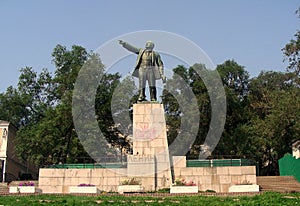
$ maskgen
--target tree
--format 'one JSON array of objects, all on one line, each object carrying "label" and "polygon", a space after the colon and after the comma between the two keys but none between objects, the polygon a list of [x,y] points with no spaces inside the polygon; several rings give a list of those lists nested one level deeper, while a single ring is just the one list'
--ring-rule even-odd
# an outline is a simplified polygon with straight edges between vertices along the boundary
[{"label": "tree", "polygon": [[299,119],[300,111],[300,93],[299,88],[289,79],[294,75],[290,73],[268,72],[263,72],[256,78],[252,79],[249,88],[249,101],[250,103],[248,107],[252,118],[245,124],[241,128],[243,133],[246,134],[247,138],[243,143],[247,146],[243,152],[250,155],[259,163],[260,169],[260,174],[265,175],[279,175],[278,160],[291,150],[291,143],[299,136],[300,128],[300,123]]},{"label": "tree", "polygon": [[247,99],[249,80],[249,75],[243,66],[238,65],[234,60],[227,60],[222,64],[217,66],[217,70],[220,75],[226,92],[227,108],[226,121],[224,130],[221,138],[219,143],[217,147],[214,151],[214,155],[220,156],[229,155],[239,157],[243,157],[244,151],[243,141],[248,137],[241,133],[240,128],[247,121],[249,117],[245,108],[248,103]]},{"label": "tree", "polygon": [[[84,48],[77,46],[73,46],[71,51],[68,51],[65,46],[57,45],[54,49],[52,56],[57,69],[53,78],[45,69],[40,75],[40,78],[36,79],[36,73],[28,69],[23,70],[23,73],[20,75],[18,91],[22,99],[28,103],[28,107],[32,112],[28,116],[28,121],[20,129],[17,134],[17,151],[22,158],[40,164],[46,157],[50,163],[65,162],[69,156],[75,157],[84,153],[75,133],[72,117],[72,92],[77,75],[81,67],[88,57],[87,53]],[[81,148],[80,151],[74,150],[74,148]]]},{"label": "tree", "polygon": [[[295,35],[294,34],[295,39],[291,39],[289,43],[285,45],[285,46],[282,50],[285,57],[285,60],[287,60],[289,64],[287,68],[288,71],[292,71],[295,72],[296,75],[299,75],[300,73],[300,35],[300,31],[297,31]],[[298,17],[300,18],[300,6],[299,9],[295,13],[299,15]]]},{"label": "tree", "polygon": [[[114,122],[110,103],[115,89],[120,82],[121,77],[118,73],[114,74],[105,73],[104,66],[101,61],[99,55],[92,52],[88,54],[84,48],[79,46],[73,46],[71,50],[61,45],[57,45],[54,49],[52,54],[53,60],[57,68],[53,77],[45,70],[39,75],[30,68],[23,69],[20,76],[19,87],[16,89],[11,88],[9,91],[13,98],[9,99],[8,94],[0,96],[0,101],[10,103],[15,100],[14,108],[20,108],[19,115],[13,115],[17,122],[23,123],[22,124],[17,134],[17,151],[20,157],[25,160],[29,160],[37,164],[41,164],[46,161],[48,164],[52,164],[70,162],[82,162],[82,157],[86,157],[85,161],[93,162],[98,161],[99,156],[103,156],[110,152],[115,154],[115,150],[107,148],[107,143],[111,143],[112,147],[128,147],[128,141],[119,141],[125,137],[118,129]],[[130,89],[134,89],[130,81],[126,81],[123,88]],[[104,135],[105,139],[99,137],[99,128]],[[83,107],[77,107],[76,101],[83,105]],[[113,111],[119,114],[122,113],[121,109]],[[92,115],[92,120],[87,118],[88,115]],[[75,127],[74,123],[83,127]],[[90,88],[92,81],[94,88]],[[122,94],[126,94],[123,89]]]}]

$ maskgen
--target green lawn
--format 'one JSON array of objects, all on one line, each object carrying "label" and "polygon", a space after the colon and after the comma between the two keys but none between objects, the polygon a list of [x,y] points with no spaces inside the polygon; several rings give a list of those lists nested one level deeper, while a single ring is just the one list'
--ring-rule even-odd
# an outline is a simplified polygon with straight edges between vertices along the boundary
[{"label": "green lawn", "polygon": [[45,205],[85,205],[83,206],[92,205],[163,205],[190,205],[188,206],[199,205],[211,206],[220,205],[254,205],[252,206],[261,205],[269,205],[273,206],[278,205],[284,205],[288,206],[293,205],[300,205],[300,193],[285,194],[275,193],[268,193],[270,192],[254,196],[234,196],[230,197],[214,196],[205,196],[201,195],[193,196],[154,196],[137,196],[108,195],[90,196],[83,196],[61,195],[50,195],[14,196],[0,196],[0,205],[8,206],[9,205],[16,206],[20,205],[24,206]]}]

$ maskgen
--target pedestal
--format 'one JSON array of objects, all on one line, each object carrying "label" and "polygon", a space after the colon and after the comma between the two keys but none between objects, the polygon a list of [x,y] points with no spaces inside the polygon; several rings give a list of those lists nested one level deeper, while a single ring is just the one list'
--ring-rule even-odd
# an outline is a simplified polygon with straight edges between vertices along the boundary
[{"label": "pedestal", "polygon": [[[162,104],[157,103],[143,102],[145,103],[134,104],[133,107],[133,156],[153,156],[155,164],[153,173],[155,177],[155,182],[156,188],[154,189],[159,189],[169,187],[172,181],[170,165],[170,162],[168,145],[166,129],[166,125],[164,113],[164,109]],[[141,175],[145,169],[143,169],[143,165],[141,165],[141,169],[136,171],[141,171]],[[127,166],[130,167],[130,162]]]}]

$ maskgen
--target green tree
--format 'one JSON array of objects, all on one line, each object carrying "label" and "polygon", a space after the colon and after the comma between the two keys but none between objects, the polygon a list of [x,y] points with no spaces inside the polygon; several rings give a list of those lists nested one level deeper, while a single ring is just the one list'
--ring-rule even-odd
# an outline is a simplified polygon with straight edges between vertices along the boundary
[{"label": "green tree", "polygon": [[[296,76],[300,74],[300,53],[299,55],[300,49],[300,31],[298,30],[294,36],[296,38],[289,40],[291,41],[287,44],[285,46],[282,50],[285,57],[285,61],[287,60],[289,64],[287,68],[289,72],[290,71],[291,71],[295,72]],[[298,14],[299,19],[300,17],[300,6],[299,8],[296,12],[296,14]],[[299,82],[298,83],[299,85]]]},{"label": "green tree", "polygon": [[[23,159],[30,160],[38,164],[40,164],[45,158],[49,158],[51,163],[61,162],[65,162],[68,157],[75,157],[84,153],[75,133],[72,117],[72,92],[77,75],[84,62],[89,57],[84,48],[77,46],[73,46],[71,51],[68,51],[65,46],[57,45],[52,53],[53,61],[57,69],[53,78],[45,70],[40,76],[44,78],[35,79],[36,74],[32,71],[24,70],[20,77],[18,90],[23,100],[27,100],[29,109],[37,113],[39,118],[33,118],[34,116],[30,114],[30,118],[24,126],[20,128],[17,134],[17,151]],[[79,148],[80,152],[74,151],[74,148]]]},{"label": "green tree", "polygon": [[245,154],[253,155],[253,158],[260,164],[260,173],[263,175],[279,175],[278,161],[284,154],[291,151],[291,144],[299,136],[300,128],[300,123],[299,118],[300,112],[300,107],[299,88],[290,79],[294,75],[290,73],[268,72],[262,72],[259,76],[251,81],[249,89],[249,109],[251,114],[251,118],[248,123],[243,125],[242,130],[248,137],[244,142],[247,147],[245,151]]},{"label": "green tree", "polygon": [[240,131],[240,127],[246,122],[248,121],[249,117],[245,108],[248,103],[247,99],[249,80],[249,75],[247,71],[240,65],[233,60],[227,60],[222,64],[217,66],[217,70],[221,77],[225,90],[226,94],[227,106],[226,121],[224,130],[221,138],[219,143],[217,147],[214,151],[214,155],[221,156],[227,155],[239,157],[243,157],[245,153],[244,152],[244,147],[243,142],[247,137]]}]

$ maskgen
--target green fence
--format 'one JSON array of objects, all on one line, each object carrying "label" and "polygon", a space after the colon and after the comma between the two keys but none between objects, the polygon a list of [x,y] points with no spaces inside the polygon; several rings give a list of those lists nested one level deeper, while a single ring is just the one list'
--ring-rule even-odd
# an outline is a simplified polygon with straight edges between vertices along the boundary
[{"label": "green fence", "polygon": [[126,167],[126,164],[124,163],[105,163],[101,164],[85,163],[77,163],[75,164],[59,164],[47,166],[47,168],[51,168],[68,169],[79,169],[86,168],[90,169],[97,168],[121,168]]},{"label": "green fence", "polygon": [[188,167],[214,167],[231,166],[248,166],[257,165],[252,160],[246,159],[220,159],[202,160],[199,159],[195,160],[187,160],[186,165]]},{"label": "green fence", "polygon": [[300,159],[298,159],[294,158],[291,154],[286,154],[283,158],[279,159],[279,165],[280,175],[283,176],[293,176],[298,180],[296,181],[300,182]]}]

